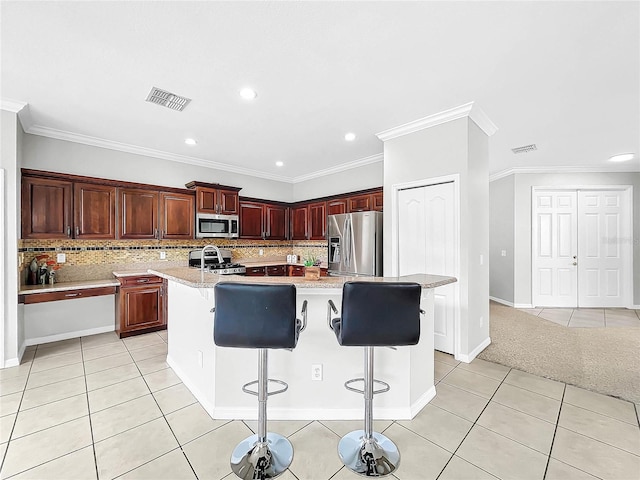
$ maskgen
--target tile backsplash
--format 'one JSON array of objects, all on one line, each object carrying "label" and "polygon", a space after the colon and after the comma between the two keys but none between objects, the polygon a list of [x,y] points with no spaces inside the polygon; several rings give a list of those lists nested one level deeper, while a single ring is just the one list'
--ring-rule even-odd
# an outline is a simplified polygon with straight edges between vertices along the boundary
[{"label": "tile backsplash", "polygon": [[[131,270],[186,265],[189,251],[211,244],[230,249],[234,261],[241,260],[245,262],[278,259],[285,259],[288,254],[298,255],[300,261],[311,255],[326,262],[327,256],[326,241],[289,241],[226,239],[160,240],[89,240],[55,239],[45,240],[30,239],[17,241],[20,261],[20,283],[24,284],[30,262],[38,255],[48,255],[49,259],[56,260],[57,253],[65,253],[66,261],[56,273],[57,281],[62,282],[112,278],[111,272],[117,270]],[[160,261],[160,252],[166,253],[166,259]]]}]

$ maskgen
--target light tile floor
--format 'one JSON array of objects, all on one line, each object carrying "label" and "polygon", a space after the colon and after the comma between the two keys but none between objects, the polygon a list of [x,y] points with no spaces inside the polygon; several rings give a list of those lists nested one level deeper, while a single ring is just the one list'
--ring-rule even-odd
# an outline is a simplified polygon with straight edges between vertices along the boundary
[{"label": "light tile floor", "polygon": [[534,309],[518,309],[520,310],[563,326],[572,327],[640,327],[640,311],[631,309],[618,308],[536,308]]},{"label": "light tile floor", "polygon": [[[21,366],[0,370],[0,477],[20,479],[233,479],[228,460],[233,446],[255,429],[255,422],[212,420],[165,362],[166,331],[121,340],[111,333],[30,347]],[[640,478],[640,432],[636,408],[633,404],[480,360],[467,364],[456,362],[451,356],[435,352],[436,397],[411,421],[375,421],[375,428],[391,437],[401,449],[401,464],[394,477],[401,480],[522,479],[636,479]],[[336,450],[340,436],[361,426],[361,421],[272,421],[269,428],[287,436],[295,448],[294,461],[282,480],[346,480],[357,477],[341,466]]]}]

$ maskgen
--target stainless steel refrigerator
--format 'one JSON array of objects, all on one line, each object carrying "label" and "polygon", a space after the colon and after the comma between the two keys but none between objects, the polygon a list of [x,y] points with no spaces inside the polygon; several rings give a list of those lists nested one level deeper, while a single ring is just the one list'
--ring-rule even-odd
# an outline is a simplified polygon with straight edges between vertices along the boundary
[{"label": "stainless steel refrigerator", "polygon": [[382,276],[382,233],[383,229],[382,220],[382,212],[369,211],[346,214],[328,215],[328,274],[333,275],[356,276]]}]

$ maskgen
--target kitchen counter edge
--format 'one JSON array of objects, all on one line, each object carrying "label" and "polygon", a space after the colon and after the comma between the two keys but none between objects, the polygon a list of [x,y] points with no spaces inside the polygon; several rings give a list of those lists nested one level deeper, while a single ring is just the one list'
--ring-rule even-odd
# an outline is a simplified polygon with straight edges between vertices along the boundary
[{"label": "kitchen counter edge", "polygon": [[414,282],[419,284],[424,288],[434,288],[456,282],[456,277],[425,274],[418,274],[399,277],[322,277],[318,280],[310,280],[303,277],[288,277],[284,276],[272,277],[253,277],[237,275],[222,275],[204,272],[204,282],[201,281],[201,274],[199,270],[186,267],[177,267],[164,269],[149,269],[148,273],[195,288],[213,288],[219,281],[243,283],[268,284],[292,284],[299,288],[337,288],[341,289],[344,283],[350,281],[366,281],[387,283],[392,282]]},{"label": "kitchen counter edge", "polygon": [[74,282],[62,282],[53,284],[37,285],[21,285],[18,294],[20,295],[24,295],[59,292],[63,291],[87,289],[105,287],[119,287],[119,282],[115,279],[103,279],[101,280],[73,281]]}]

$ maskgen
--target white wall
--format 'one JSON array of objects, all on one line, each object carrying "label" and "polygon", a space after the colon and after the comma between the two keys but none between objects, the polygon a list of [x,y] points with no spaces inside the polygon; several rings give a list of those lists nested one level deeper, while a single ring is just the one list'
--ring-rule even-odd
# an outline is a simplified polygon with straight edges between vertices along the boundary
[{"label": "white wall", "polygon": [[22,132],[16,113],[2,110],[0,121],[0,168],[5,170],[4,200],[5,208],[4,239],[4,251],[0,252],[4,257],[4,268],[2,272],[4,283],[4,292],[6,301],[3,312],[4,322],[4,354],[0,361],[1,366],[8,366],[17,365],[21,354],[20,350],[24,345],[22,310],[17,304],[18,286],[18,268],[17,245],[20,229],[20,177],[21,151],[20,147]]},{"label": "white wall", "polygon": [[530,305],[532,300],[531,268],[531,217],[532,213],[531,192],[533,186],[577,186],[600,185],[632,185],[634,194],[632,202],[634,219],[633,224],[633,247],[634,263],[633,267],[634,285],[634,305],[640,305],[640,172],[630,172],[628,173],[569,173],[547,174],[515,174],[515,243],[514,276],[515,280],[514,293],[514,304],[519,305]]},{"label": "white wall", "polygon": [[[472,121],[465,117],[389,140],[384,143],[384,201],[387,213],[384,217],[384,232],[391,232],[392,222],[389,207],[392,202],[392,185],[459,173],[460,181],[460,275],[459,281],[461,337],[459,343],[461,347],[460,355],[468,355],[489,338],[488,306],[489,216],[488,177],[488,138]],[[384,235],[384,272],[388,275],[391,271],[391,235]],[[479,265],[479,255],[484,255],[484,265]],[[481,315],[483,319],[482,327],[479,322]]]},{"label": "white wall", "polygon": [[292,202],[292,185],[287,183],[166,160],[81,144],[35,135],[25,134],[23,167],[27,168],[150,184],[172,187],[183,188],[185,184],[192,180],[241,187],[240,195],[245,196],[287,202]]},{"label": "white wall", "polygon": [[293,184],[293,201],[303,201],[309,199],[341,194],[359,190],[379,187],[383,185],[384,176],[383,161],[374,163],[336,173]]},{"label": "white wall", "polygon": [[[490,183],[490,213],[489,217],[490,227],[490,296],[510,303],[514,302],[514,182],[514,176],[510,175]],[[501,255],[502,250],[506,250],[506,257]]]},{"label": "white wall", "polygon": [[106,295],[104,296],[92,297],[24,305],[25,345],[33,345],[105,332],[115,330],[115,320],[117,316],[115,310],[115,295]]}]

